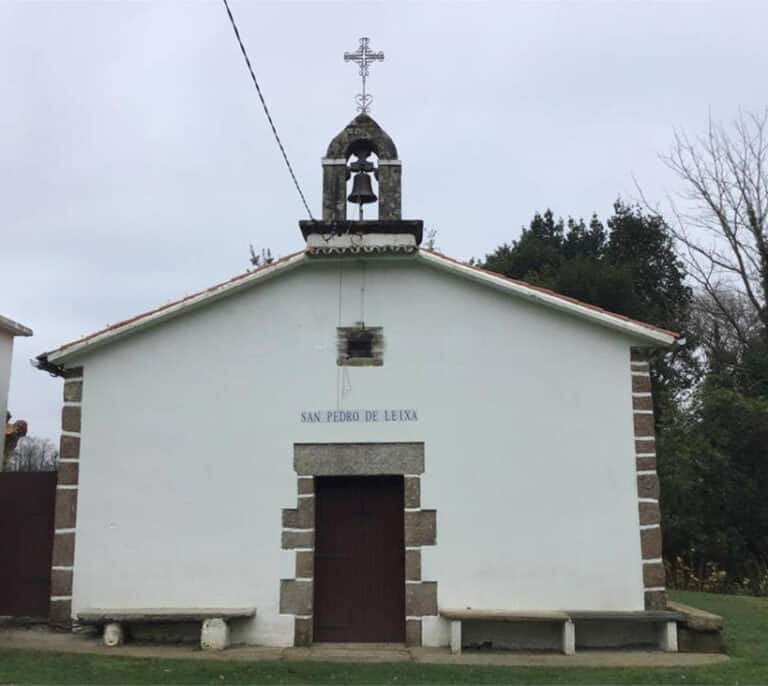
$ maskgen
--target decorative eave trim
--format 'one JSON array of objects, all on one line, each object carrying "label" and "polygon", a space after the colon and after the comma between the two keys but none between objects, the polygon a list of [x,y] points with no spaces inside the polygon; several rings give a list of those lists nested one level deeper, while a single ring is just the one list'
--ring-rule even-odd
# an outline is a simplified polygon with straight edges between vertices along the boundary
[{"label": "decorative eave trim", "polygon": [[0,315],[0,331],[6,332],[14,336],[23,336],[28,337],[33,335],[33,331],[27,327],[15,321]]},{"label": "decorative eave trim", "polygon": [[76,341],[66,344],[55,350],[41,354],[37,359],[41,364],[60,363],[73,356],[113,341],[119,338],[136,332],[195,308],[209,303],[293,269],[303,263],[307,258],[303,250],[258,269],[242,274],[204,290],[132,318],[115,324]]},{"label": "decorative eave trim", "polygon": [[680,336],[676,333],[616,314],[545,289],[532,286],[524,282],[507,278],[480,268],[462,263],[439,253],[421,248],[418,253],[418,258],[424,262],[449,272],[518,296],[535,303],[552,308],[647,342],[650,347],[672,347]]}]

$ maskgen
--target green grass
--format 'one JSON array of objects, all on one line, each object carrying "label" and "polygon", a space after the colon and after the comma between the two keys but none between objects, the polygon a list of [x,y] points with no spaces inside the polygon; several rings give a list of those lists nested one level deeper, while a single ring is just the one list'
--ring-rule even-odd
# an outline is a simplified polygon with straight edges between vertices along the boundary
[{"label": "green grass", "polygon": [[724,664],[693,668],[575,668],[454,666],[402,663],[381,665],[296,662],[258,662],[148,659],[61,654],[0,649],[0,683],[33,684],[330,684],[596,684],[768,684],[768,599],[695,593],[674,593],[675,599],[724,616],[726,624],[726,639],[731,660]]}]

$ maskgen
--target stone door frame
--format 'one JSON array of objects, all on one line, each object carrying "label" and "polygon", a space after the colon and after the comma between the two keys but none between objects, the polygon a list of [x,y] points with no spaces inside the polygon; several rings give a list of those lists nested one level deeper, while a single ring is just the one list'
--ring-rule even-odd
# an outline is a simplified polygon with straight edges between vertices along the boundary
[{"label": "stone door frame", "polygon": [[436,544],[436,511],[421,509],[420,482],[425,466],[424,443],[296,443],[294,447],[294,468],[297,474],[297,508],[282,510],[282,549],[295,551],[295,578],[280,580],[280,613],[294,615],[294,646],[310,646],[313,641],[315,498],[314,478],[322,476],[374,476],[387,475],[404,476],[405,607],[406,645],[422,646],[422,617],[437,615],[437,582],[421,580],[421,546]]}]

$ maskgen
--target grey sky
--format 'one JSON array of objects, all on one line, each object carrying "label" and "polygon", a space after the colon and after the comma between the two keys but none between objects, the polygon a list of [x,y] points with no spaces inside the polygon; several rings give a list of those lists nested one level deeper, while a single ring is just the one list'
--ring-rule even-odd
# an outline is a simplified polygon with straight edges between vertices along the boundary
[{"label": "grey sky", "polygon": [[[366,34],[387,59],[371,69],[372,114],[395,140],[403,163],[403,212],[438,230],[438,248],[457,258],[480,256],[516,236],[535,211],[551,207],[557,214],[606,217],[617,195],[632,197],[635,173],[650,199],[659,200],[676,185],[656,157],[670,146],[674,126],[702,132],[710,109],[714,119],[730,120],[738,110],[766,107],[764,70],[768,60],[767,3],[298,3],[233,2],[232,6],[272,113],[314,213],[320,214],[320,159],[330,139],[355,115],[356,68],[341,59]],[[0,312],[35,329],[33,339],[17,339],[9,406],[16,417],[29,419],[32,434],[57,438],[60,382],[28,366],[32,356],[111,323],[225,279],[248,268],[248,243],[285,255],[304,245],[296,224],[303,213],[250,82],[221,3],[1,3],[0,10]]]}]

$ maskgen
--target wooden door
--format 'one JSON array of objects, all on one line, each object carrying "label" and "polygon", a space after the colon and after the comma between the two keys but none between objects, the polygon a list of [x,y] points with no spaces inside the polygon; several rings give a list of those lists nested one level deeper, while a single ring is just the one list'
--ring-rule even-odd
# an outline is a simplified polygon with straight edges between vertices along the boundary
[{"label": "wooden door", "polygon": [[314,640],[318,642],[405,642],[404,515],[403,478],[399,476],[376,477],[320,477],[315,479],[316,525],[314,595]]},{"label": "wooden door", "polygon": [[50,589],[51,559],[54,528],[54,507],[57,479],[57,472],[2,472],[0,476],[0,615],[42,618],[48,616]]}]

